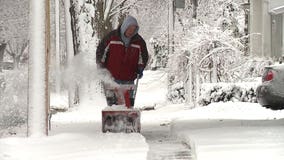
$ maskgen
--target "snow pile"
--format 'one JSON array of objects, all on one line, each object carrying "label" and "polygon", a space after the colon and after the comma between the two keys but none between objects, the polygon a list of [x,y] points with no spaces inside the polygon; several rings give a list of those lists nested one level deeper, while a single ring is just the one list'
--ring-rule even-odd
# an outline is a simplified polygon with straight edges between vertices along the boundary
[{"label": "snow pile", "polygon": [[250,102],[255,103],[257,102],[256,95],[256,90],[257,86],[261,83],[255,82],[247,82],[245,83],[206,83],[202,84],[201,91],[201,95],[199,98],[199,104],[203,106],[207,105],[214,102],[221,102],[219,101],[225,102],[229,101],[238,102]]},{"label": "snow pile", "polygon": [[51,93],[50,96],[50,105],[51,109],[59,110],[63,111],[68,109],[69,104],[68,103],[68,97],[66,96],[64,96],[69,94],[68,93],[64,93],[64,95],[63,94],[53,93]]}]

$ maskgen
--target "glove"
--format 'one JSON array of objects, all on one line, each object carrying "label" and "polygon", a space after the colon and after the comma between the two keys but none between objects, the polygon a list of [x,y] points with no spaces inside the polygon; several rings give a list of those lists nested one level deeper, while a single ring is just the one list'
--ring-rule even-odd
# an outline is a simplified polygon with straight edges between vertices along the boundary
[{"label": "glove", "polygon": [[143,76],[143,72],[144,68],[140,67],[139,66],[137,70],[138,77],[140,80]]},{"label": "glove", "polygon": [[107,68],[104,66],[106,65],[100,62],[97,62],[97,68],[101,68],[99,69],[103,68]]}]

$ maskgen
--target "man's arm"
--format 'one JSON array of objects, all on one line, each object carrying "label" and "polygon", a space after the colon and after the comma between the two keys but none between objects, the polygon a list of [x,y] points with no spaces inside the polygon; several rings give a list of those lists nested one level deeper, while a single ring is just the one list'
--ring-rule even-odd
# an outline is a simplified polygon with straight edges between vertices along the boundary
[{"label": "man's arm", "polygon": [[143,72],[145,67],[146,67],[148,60],[149,57],[147,47],[145,42],[143,38],[141,36],[141,54],[138,56],[140,56],[139,59],[138,67],[136,72],[139,76],[139,79],[143,77]]},{"label": "man's arm", "polygon": [[143,38],[142,39],[142,48],[141,53],[143,65],[143,69],[146,67],[148,60],[149,57],[147,47],[145,42]]},{"label": "man's arm", "polygon": [[97,65],[99,65],[101,67],[105,67],[106,60],[107,56],[108,52],[107,54],[106,48],[108,45],[110,38],[113,33],[114,32],[111,32],[100,41],[96,51],[96,61]]},{"label": "man's arm", "polygon": [[106,38],[103,38],[99,43],[99,44],[96,51],[96,61],[97,65],[100,65],[98,66],[103,67],[103,65],[102,60],[101,62],[104,52],[104,51],[106,47]]}]

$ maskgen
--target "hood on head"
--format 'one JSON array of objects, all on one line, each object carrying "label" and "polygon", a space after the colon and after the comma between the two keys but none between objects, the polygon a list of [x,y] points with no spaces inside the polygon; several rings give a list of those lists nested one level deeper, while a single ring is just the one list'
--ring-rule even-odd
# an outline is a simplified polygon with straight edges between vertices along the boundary
[{"label": "hood on head", "polygon": [[129,15],[129,16],[126,17],[123,22],[121,26],[121,30],[120,30],[123,35],[124,35],[125,32],[129,26],[133,25],[137,26],[135,33],[134,32],[133,36],[138,33],[139,27],[139,26],[136,19],[133,17]]}]

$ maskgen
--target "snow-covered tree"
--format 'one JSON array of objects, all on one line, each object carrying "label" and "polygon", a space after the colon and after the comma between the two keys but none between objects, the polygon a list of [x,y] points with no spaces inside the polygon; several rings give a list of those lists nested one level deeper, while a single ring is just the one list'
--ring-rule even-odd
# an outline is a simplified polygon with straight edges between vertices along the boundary
[{"label": "snow-covered tree", "polygon": [[169,36],[168,38],[169,32],[168,27],[169,23],[168,19],[169,9],[169,1],[160,1],[146,0],[138,1],[129,11],[130,14],[137,18],[140,26],[139,32],[143,37],[146,41],[150,56],[148,67],[154,69],[164,68],[167,66],[169,49],[168,51],[169,41]]},{"label": "snow-covered tree", "polygon": [[89,46],[88,43],[96,45],[98,40],[99,40],[109,32],[115,28],[114,25],[122,21],[124,17],[127,10],[137,2],[137,0],[126,1],[126,0],[115,1],[113,0],[72,0],[70,11],[71,15],[72,30],[74,43],[74,53],[75,55],[80,52],[84,51],[85,46]]},{"label": "snow-covered tree", "polygon": [[[28,81],[28,69],[26,68],[22,68],[20,69],[16,69],[12,71],[6,72],[5,77],[0,73],[0,102],[1,106],[0,119],[0,137],[3,135],[19,134],[19,132],[16,132],[16,128],[21,126],[22,130],[26,128],[27,118],[27,103]],[[25,135],[27,133],[23,132],[25,133],[20,133]]]},{"label": "snow-covered tree", "polygon": [[[0,137],[3,135],[17,135],[21,134],[26,135],[27,112],[28,80],[28,69],[27,65],[28,55],[28,35],[29,1],[27,0],[16,1],[6,0],[1,0],[0,18],[1,16],[0,25],[0,46],[2,46],[0,50],[0,61],[3,71],[0,66],[0,109],[1,110],[0,117]],[[16,132],[17,128],[22,128],[22,130]]]}]

